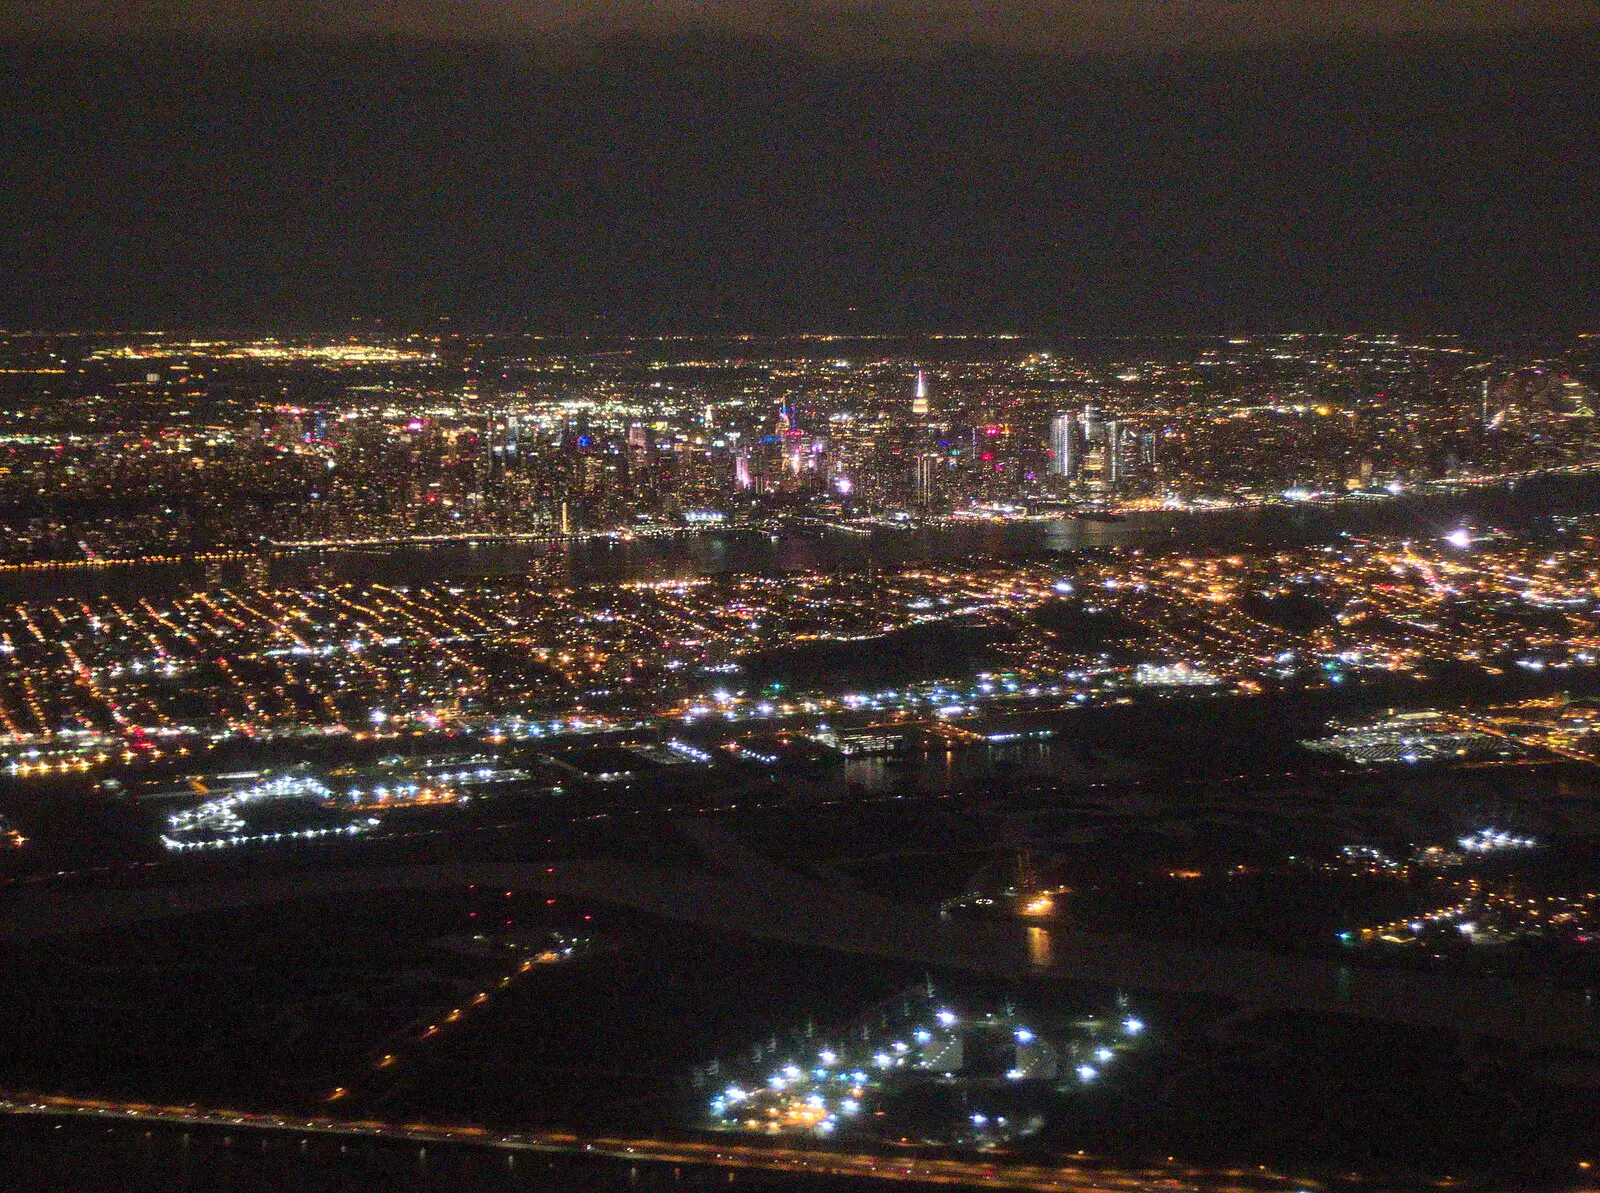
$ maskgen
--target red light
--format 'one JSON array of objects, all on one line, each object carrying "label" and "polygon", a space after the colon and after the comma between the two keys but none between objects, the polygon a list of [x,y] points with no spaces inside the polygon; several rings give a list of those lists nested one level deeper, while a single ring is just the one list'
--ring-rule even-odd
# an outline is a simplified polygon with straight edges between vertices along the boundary
[{"label": "red light", "polygon": [[985,452],[980,455],[980,460],[985,461],[992,461],[994,457],[993,453]]}]

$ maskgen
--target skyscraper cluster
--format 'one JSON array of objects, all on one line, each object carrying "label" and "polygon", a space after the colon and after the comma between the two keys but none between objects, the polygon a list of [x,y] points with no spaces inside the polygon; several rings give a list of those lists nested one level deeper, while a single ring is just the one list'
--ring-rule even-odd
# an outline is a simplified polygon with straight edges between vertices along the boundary
[{"label": "skyscraper cluster", "polygon": [[1051,419],[1049,432],[1050,474],[1065,482],[1084,481],[1108,492],[1140,465],[1153,462],[1154,436],[1142,435],[1124,420],[1109,417],[1102,407],[1087,404],[1084,408],[1062,412]]}]

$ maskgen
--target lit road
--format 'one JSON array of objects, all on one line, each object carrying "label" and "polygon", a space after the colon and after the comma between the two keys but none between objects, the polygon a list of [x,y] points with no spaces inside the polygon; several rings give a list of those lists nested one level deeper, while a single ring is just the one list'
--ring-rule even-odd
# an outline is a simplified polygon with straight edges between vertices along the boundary
[{"label": "lit road", "polygon": [[280,902],[391,891],[438,891],[478,884],[614,903],[681,922],[772,940],[1002,977],[1054,977],[1116,987],[1219,996],[1249,1007],[1343,1014],[1415,1027],[1495,1038],[1530,1047],[1600,1048],[1600,1009],[1586,993],[1438,974],[1376,970],[1332,960],[995,922],[942,918],[934,908],[893,903],[798,876],[750,852],[705,821],[685,825],[717,871],[677,869],[607,859],[555,864],[475,863],[363,867],[119,891],[28,888],[0,916],[0,942],[86,932],[109,932],[140,921],[187,915],[209,915]]},{"label": "lit road", "polygon": [[551,1132],[495,1133],[481,1128],[332,1119],[14,1094],[0,1094],[0,1113],[16,1115],[289,1133],[302,1136],[326,1135],[412,1143],[456,1145],[590,1157],[634,1163],[665,1163],[762,1170],[800,1175],[824,1175],[1064,1193],[1274,1193],[1322,1188],[1314,1182],[1286,1177],[1263,1168],[1201,1168],[1180,1164],[1119,1168],[1085,1156],[1054,1165],[1012,1163],[1002,1155],[963,1159],[924,1157],[910,1152],[875,1154],[721,1142],[593,1137]]}]

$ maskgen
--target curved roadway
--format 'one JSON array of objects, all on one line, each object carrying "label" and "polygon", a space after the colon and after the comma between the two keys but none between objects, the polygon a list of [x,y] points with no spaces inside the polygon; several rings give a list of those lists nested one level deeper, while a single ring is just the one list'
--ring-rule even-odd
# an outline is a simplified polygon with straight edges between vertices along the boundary
[{"label": "curved roadway", "polygon": [[935,909],[894,903],[826,886],[773,866],[706,824],[684,826],[719,870],[670,869],[622,861],[594,860],[556,864],[471,863],[380,866],[295,873],[158,888],[85,891],[34,890],[0,914],[0,940],[18,941],[61,934],[112,931],[127,925],[167,917],[205,915],[293,900],[377,892],[457,889],[473,884],[546,892],[621,905],[681,922],[768,939],[1002,977],[1050,976],[1111,986],[1220,996],[1251,1007],[1345,1014],[1405,1025],[1504,1039],[1528,1048],[1559,1046],[1600,1050],[1600,1010],[1586,993],[1478,979],[1372,970],[1328,960],[999,923],[942,919]]}]

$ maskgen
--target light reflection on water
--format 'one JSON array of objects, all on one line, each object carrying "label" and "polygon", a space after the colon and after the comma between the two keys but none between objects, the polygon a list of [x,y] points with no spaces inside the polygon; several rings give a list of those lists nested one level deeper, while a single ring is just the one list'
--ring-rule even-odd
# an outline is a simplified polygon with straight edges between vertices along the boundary
[{"label": "light reflection on water", "polygon": [[1031,925],[1025,928],[1027,954],[1030,965],[1039,968],[1048,968],[1053,960],[1051,935],[1048,929]]},{"label": "light reflection on water", "polygon": [[[632,579],[672,579],[725,573],[827,571],[920,561],[1043,556],[1093,548],[1233,544],[1283,545],[1331,540],[1341,532],[1441,536],[1465,521],[1488,522],[1511,528],[1549,528],[1551,514],[1600,511],[1600,477],[1551,477],[1522,482],[1517,486],[1323,507],[1288,506],[1197,514],[1137,513],[1118,523],[1062,520],[1003,524],[975,524],[912,530],[878,530],[869,535],[816,531],[782,533],[733,531],[625,541],[597,539],[570,544],[484,544],[289,553],[270,560],[271,582],[283,585],[346,581],[402,584],[524,575],[532,582],[601,583]],[[244,584],[244,563],[230,563],[208,571],[196,563],[0,574],[0,600],[139,591],[143,594],[192,591],[215,583]]]},{"label": "light reflection on water", "polygon": [[935,794],[983,786],[999,776],[1012,783],[1033,776],[1053,780],[1081,777],[1086,773],[1077,745],[1069,739],[1049,739],[955,750],[938,750],[895,757],[871,755],[848,758],[843,763],[843,776],[848,790],[878,795],[903,791],[907,793]]}]

